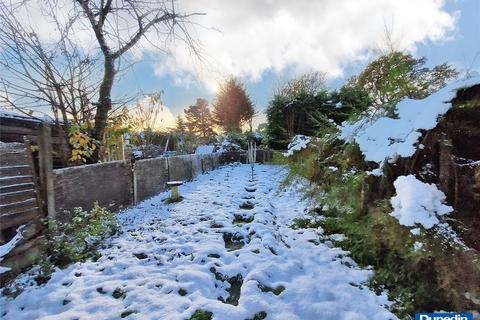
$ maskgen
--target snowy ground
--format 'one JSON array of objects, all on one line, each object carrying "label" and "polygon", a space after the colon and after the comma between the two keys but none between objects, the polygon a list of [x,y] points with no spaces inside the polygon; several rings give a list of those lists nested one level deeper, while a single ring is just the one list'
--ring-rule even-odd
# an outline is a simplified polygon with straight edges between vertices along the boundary
[{"label": "snowy ground", "polygon": [[295,230],[290,227],[293,218],[303,214],[306,207],[299,194],[292,189],[279,191],[279,184],[284,174],[282,167],[263,165],[257,165],[255,182],[249,182],[250,167],[245,165],[232,165],[199,177],[197,181],[181,186],[181,193],[185,198],[182,202],[166,206],[162,201],[168,194],[162,194],[120,214],[122,233],[111,241],[109,248],[102,250],[102,256],[98,261],[72,265],[65,270],[57,270],[48,283],[40,287],[29,287],[15,299],[0,297],[0,318],[9,319],[118,319],[122,316],[132,319],[188,319],[199,308],[213,313],[213,319],[264,319],[301,319],[391,319],[396,318],[384,308],[388,303],[386,296],[377,296],[364,285],[372,271],[362,270],[339,248],[335,248],[315,230]]}]

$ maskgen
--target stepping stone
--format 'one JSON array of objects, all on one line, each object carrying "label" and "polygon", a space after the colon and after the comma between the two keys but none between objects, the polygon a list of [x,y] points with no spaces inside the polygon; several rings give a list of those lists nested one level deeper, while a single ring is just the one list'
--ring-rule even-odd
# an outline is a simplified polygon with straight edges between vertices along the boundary
[{"label": "stepping stone", "polygon": [[254,207],[254,206],[253,202],[246,200],[248,201],[245,201],[241,204],[239,205],[240,209],[249,210],[253,209]]}]

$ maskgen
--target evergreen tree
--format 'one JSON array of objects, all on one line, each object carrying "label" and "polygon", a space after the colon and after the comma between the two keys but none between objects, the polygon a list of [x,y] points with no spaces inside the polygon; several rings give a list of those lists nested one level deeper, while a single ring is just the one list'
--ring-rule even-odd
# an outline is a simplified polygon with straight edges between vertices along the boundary
[{"label": "evergreen tree", "polygon": [[369,96],[366,90],[358,86],[350,85],[345,85],[340,90],[330,92],[323,90],[315,92],[299,91],[292,96],[276,95],[270,102],[266,112],[267,118],[267,127],[268,143],[271,148],[278,149],[285,149],[293,136],[298,134],[310,136],[318,136],[323,134],[326,129],[332,128],[340,124],[354,114],[358,114],[364,111],[372,104],[372,100]]},{"label": "evergreen tree", "polygon": [[175,124],[174,131],[178,133],[183,133],[187,131],[187,127],[184,119],[179,115],[178,115],[176,119]]},{"label": "evergreen tree", "polygon": [[212,115],[209,109],[207,100],[202,98],[198,98],[195,104],[190,106],[184,111],[187,125],[193,134],[200,138],[205,142],[208,142],[215,134],[213,128],[213,124],[214,126]]},{"label": "evergreen tree", "polygon": [[213,115],[215,123],[226,131],[240,131],[243,124],[251,124],[253,118],[255,114],[253,104],[245,88],[244,84],[234,78],[229,78],[221,85],[219,90],[215,99]]}]

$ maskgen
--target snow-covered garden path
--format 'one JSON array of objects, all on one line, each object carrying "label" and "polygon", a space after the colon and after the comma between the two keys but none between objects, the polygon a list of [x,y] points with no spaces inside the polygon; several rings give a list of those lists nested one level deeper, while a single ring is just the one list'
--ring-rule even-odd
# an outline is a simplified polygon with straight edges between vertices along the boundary
[{"label": "snow-covered garden path", "polygon": [[294,189],[278,190],[284,173],[281,167],[266,165],[256,165],[256,181],[249,182],[250,167],[246,165],[231,165],[202,176],[179,189],[185,198],[182,202],[166,206],[162,201],[169,195],[164,193],[120,214],[121,234],[109,242],[109,247],[101,251],[102,256],[98,261],[72,265],[68,269],[56,271],[48,283],[40,287],[29,287],[15,299],[0,298],[1,318],[8,319],[116,319],[123,317],[130,319],[188,319],[199,309],[213,313],[213,319],[229,320],[240,319],[340,319],[391,319],[395,317],[385,309],[386,297],[376,295],[364,285],[371,272],[356,267],[354,262],[340,249],[336,248],[315,229],[291,229],[292,220],[303,213],[307,206]]}]

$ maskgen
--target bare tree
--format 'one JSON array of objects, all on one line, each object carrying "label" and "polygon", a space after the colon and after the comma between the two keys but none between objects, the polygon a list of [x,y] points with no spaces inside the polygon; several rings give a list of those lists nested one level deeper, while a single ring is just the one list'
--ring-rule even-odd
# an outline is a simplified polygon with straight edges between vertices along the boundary
[{"label": "bare tree", "polygon": [[318,72],[314,72],[310,73],[304,74],[297,78],[290,80],[286,83],[277,87],[274,91],[274,95],[283,96],[294,96],[300,93],[314,94],[320,91],[325,88],[326,74]]},{"label": "bare tree", "polygon": [[68,36],[72,22],[61,24],[52,11],[45,12],[55,24],[57,33],[48,44],[41,41],[37,33],[33,28],[22,23],[18,17],[16,7],[10,6],[2,2],[0,6],[0,57],[0,98],[6,107],[17,110],[25,114],[31,115],[33,110],[40,110],[51,109],[57,124],[61,123],[65,130],[65,134],[68,134],[69,124],[73,120],[76,124],[89,123],[94,113],[94,108],[90,103],[90,98],[96,94],[100,78],[95,76],[95,71],[96,60],[82,52]]},{"label": "bare tree", "polygon": [[149,95],[144,99],[137,103],[136,107],[130,111],[129,119],[129,123],[132,128],[137,132],[150,132],[155,131],[159,129],[164,119],[161,118],[161,114],[164,110],[165,106],[163,104],[161,100],[161,96],[162,92],[158,93]]},{"label": "bare tree", "polygon": [[81,11],[87,19],[89,28],[93,31],[102,54],[103,62],[103,78],[100,85],[98,96],[98,100],[95,104],[97,108],[95,117],[94,138],[101,140],[105,129],[108,113],[112,108],[112,102],[111,93],[117,70],[115,63],[126,53],[136,45],[141,39],[146,37],[149,32],[154,32],[161,37],[168,39],[178,37],[185,41],[195,52],[195,44],[187,29],[188,18],[199,13],[185,14],[177,13],[174,0],[101,0],[94,1],[90,0],[75,0]]},{"label": "bare tree", "polygon": [[[109,115],[120,106],[113,100],[111,95],[114,82],[120,71],[120,60],[143,39],[149,41],[148,36],[154,34],[158,37],[155,46],[160,49],[166,48],[169,41],[177,39],[184,41],[194,54],[198,54],[196,42],[189,35],[188,28],[189,18],[199,13],[187,14],[176,13],[175,0],[75,0],[71,2],[63,0],[40,0],[43,9],[42,13],[48,16],[50,22],[55,24],[57,32],[55,43],[44,44],[34,29],[23,24],[17,16],[17,12],[25,8],[31,0],[15,2],[1,2],[0,7],[0,67],[8,72],[1,75],[0,90],[4,92],[0,97],[0,101],[27,114],[32,107],[50,106],[56,119],[61,119],[67,133],[70,120],[88,123],[89,135],[99,142],[103,139]],[[74,35],[78,31],[91,31],[97,45],[96,49],[88,53],[81,49],[80,43]],[[98,147],[92,158],[90,162],[98,162]],[[60,3],[71,7],[58,9]]]}]

